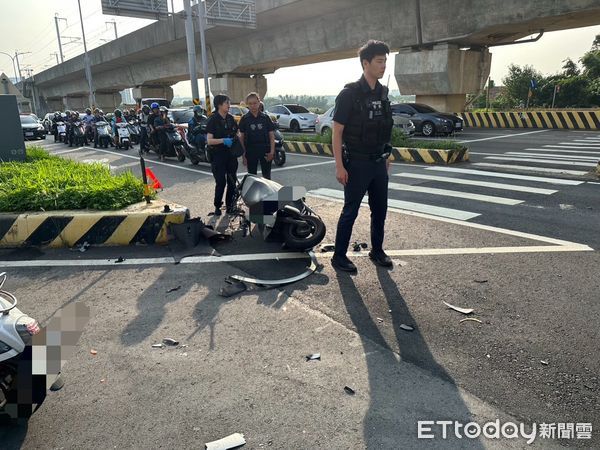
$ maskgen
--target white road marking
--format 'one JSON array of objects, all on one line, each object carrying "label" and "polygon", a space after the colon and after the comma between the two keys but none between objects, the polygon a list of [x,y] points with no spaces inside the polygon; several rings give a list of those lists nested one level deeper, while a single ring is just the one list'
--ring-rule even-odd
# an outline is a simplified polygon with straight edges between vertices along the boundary
[{"label": "white road marking", "polygon": [[574,160],[593,161],[597,162],[600,157],[600,155],[596,156],[571,155],[548,154],[538,153],[514,152],[507,152],[503,155],[523,156],[530,157],[543,157],[551,159],[562,160]]},{"label": "white road marking", "polygon": [[487,167],[493,167],[509,169],[515,169],[531,171],[536,172],[540,172],[560,174],[577,175],[585,175],[589,172],[583,171],[567,170],[546,168],[531,166],[512,165],[506,164],[482,163],[473,163],[472,165],[476,166]]},{"label": "white road marking", "polygon": [[467,192],[425,187],[416,185],[411,185],[389,182],[389,189],[402,191],[413,192],[428,194],[458,198],[505,205],[517,205],[522,203],[525,201],[497,196],[491,196]]},{"label": "white road marking", "polygon": [[576,166],[591,167],[596,167],[597,164],[595,163],[580,161],[561,161],[545,159],[527,158],[508,157],[498,156],[485,157],[485,159],[494,160],[510,161],[521,162],[531,162],[547,164],[558,165]]},{"label": "white road marking", "polygon": [[563,145],[547,144],[549,145],[545,145],[542,147],[549,148],[553,148],[570,149],[591,150],[600,150],[600,146],[587,146],[577,145],[579,146],[573,145]]},{"label": "white road marking", "polygon": [[551,151],[553,155],[554,154],[559,154],[563,153],[572,154],[582,154],[596,155],[600,156],[600,151],[591,151],[575,150],[561,149],[539,148],[527,148],[523,150],[526,151],[536,151],[547,152]]},{"label": "white road marking", "polygon": [[[495,172],[480,170],[455,168],[443,167],[426,167],[427,170],[456,173],[460,173],[479,176],[503,178],[547,183],[565,185],[580,185],[584,181],[568,180],[534,176],[514,174]],[[479,164],[488,165],[485,163],[481,163]],[[492,166],[497,166],[497,164],[493,164]],[[504,167],[504,164],[499,166]],[[477,162],[472,164],[478,164]]]},{"label": "white road marking", "polygon": [[[532,240],[563,247],[576,248],[580,250],[588,251],[593,249],[586,245],[539,235],[481,224],[448,218],[400,209],[393,208],[389,208],[390,211],[411,216],[423,218],[472,228],[494,232],[501,234]],[[344,203],[343,199],[319,195],[315,195],[310,192],[307,195],[339,203]],[[364,201],[362,207],[368,206]]]},{"label": "white road marking", "polygon": [[405,172],[397,174],[393,174],[393,176],[397,176],[405,178],[420,179],[430,181],[436,181],[456,184],[476,186],[513,191],[546,195],[551,195],[559,191],[554,190],[515,185],[507,184],[464,179],[460,178],[445,177],[432,175],[420,174],[416,174]]},{"label": "white road marking", "polygon": [[[582,146],[597,146],[598,144],[591,142],[590,143],[578,141],[574,141],[574,142],[562,142],[557,145],[566,145],[571,146],[575,145]],[[575,142],[579,142],[580,143],[573,143]]]},{"label": "white road marking", "polygon": [[511,134],[509,135],[504,135],[486,138],[472,140],[468,140],[458,141],[462,143],[478,142],[490,140],[500,139],[513,137],[515,136],[519,136],[546,132],[551,130],[547,129],[544,129],[546,130],[540,130],[528,132]]},{"label": "white road marking", "polygon": [[78,151],[80,150],[87,149],[86,147],[77,147],[79,148],[74,148],[67,150],[59,151],[55,152],[51,152],[52,155],[58,155],[65,154]]},{"label": "white road marking", "polygon": [[[453,209],[418,203],[389,199],[388,202],[389,207],[401,210],[420,212],[435,216],[439,216],[464,221],[480,216],[480,214],[467,211]],[[318,196],[328,199],[344,199],[344,191],[326,188],[319,188],[314,190],[309,191],[309,195]],[[363,199],[362,204],[368,204],[367,200]]]}]

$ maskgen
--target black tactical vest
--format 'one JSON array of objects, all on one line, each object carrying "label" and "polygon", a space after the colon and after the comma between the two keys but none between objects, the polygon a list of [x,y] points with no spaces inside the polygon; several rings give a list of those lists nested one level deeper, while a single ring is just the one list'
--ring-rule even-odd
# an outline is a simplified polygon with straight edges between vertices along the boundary
[{"label": "black tactical vest", "polygon": [[381,98],[377,100],[368,97],[370,96],[363,92],[360,82],[354,82],[344,86],[352,91],[352,112],[349,119],[344,128],[343,135],[343,141],[350,152],[355,153],[371,154],[381,152],[385,144],[390,143],[393,125],[393,120],[390,102],[388,96],[388,88],[382,85],[381,92]]}]

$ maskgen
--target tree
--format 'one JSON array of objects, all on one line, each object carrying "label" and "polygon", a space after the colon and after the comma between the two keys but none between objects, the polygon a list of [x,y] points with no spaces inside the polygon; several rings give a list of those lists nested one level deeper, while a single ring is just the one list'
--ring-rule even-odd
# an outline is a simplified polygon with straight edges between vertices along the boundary
[{"label": "tree", "polygon": [[570,58],[568,58],[562,62],[564,63],[564,64],[562,68],[563,70],[563,75],[566,77],[571,77],[580,75],[580,70],[576,63]]},{"label": "tree", "polygon": [[[535,80],[535,82],[539,84],[543,77],[540,72],[536,71],[533,66],[527,65],[523,67],[512,64],[508,67],[509,73],[503,80],[504,85],[506,88],[507,96],[513,104],[517,105],[521,103],[525,105],[527,101],[531,80]],[[534,95],[534,103],[535,101],[535,93]]]}]

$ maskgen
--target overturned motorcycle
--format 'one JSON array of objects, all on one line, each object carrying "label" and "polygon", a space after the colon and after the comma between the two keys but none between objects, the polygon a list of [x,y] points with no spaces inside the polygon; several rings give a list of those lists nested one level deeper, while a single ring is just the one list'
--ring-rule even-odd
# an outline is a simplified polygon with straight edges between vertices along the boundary
[{"label": "overturned motorcycle", "polygon": [[306,188],[299,186],[284,186],[274,181],[249,174],[240,181],[235,179],[236,185],[235,201],[238,206],[246,207],[248,214],[243,213],[242,228],[245,236],[249,233],[252,224],[256,224],[265,239],[271,240],[280,238],[286,248],[301,251],[309,250],[319,244],[326,235],[326,227],[323,221],[305,202]]}]

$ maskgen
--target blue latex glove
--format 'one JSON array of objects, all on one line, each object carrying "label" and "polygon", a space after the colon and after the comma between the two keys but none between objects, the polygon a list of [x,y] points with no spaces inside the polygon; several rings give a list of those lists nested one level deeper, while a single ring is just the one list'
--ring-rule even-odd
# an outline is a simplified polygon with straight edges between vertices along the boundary
[{"label": "blue latex glove", "polygon": [[233,139],[231,138],[224,138],[223,141],[223,143],[226,147],[231,148],[233,144]]}]

